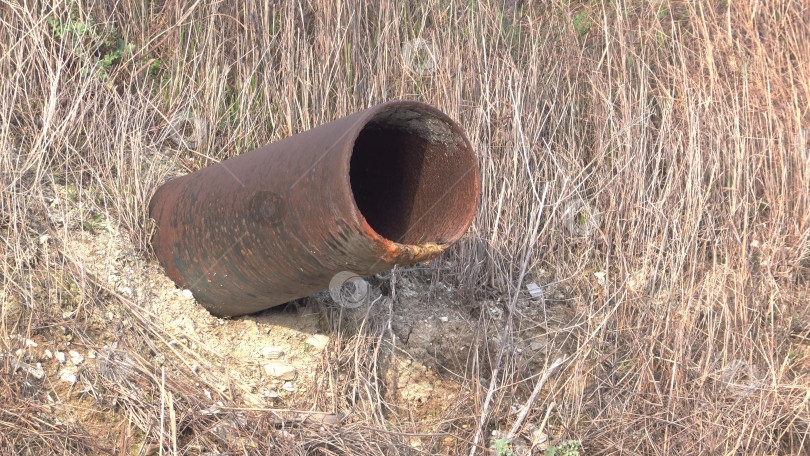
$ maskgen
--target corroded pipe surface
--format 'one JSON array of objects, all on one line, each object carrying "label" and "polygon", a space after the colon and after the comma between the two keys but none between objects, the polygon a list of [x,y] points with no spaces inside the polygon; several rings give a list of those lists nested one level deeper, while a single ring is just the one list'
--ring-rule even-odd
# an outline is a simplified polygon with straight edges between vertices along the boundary
[{"label": "corroded pipe surface", "polygon": [[350,271],[365,277],[397,266],[430,260],[460,238],[472,222],[477,208],[480,180],[475,154],[460,127],[442,112],[426,104],[407,100],[384,103],[162,184],[150,201],[150,215],[158,225],[151,244],[170,278],[181,287],[191,289],[196,299],[215,315],[239,315],[255,312],[327,289],[331,278],[340,271]]}]

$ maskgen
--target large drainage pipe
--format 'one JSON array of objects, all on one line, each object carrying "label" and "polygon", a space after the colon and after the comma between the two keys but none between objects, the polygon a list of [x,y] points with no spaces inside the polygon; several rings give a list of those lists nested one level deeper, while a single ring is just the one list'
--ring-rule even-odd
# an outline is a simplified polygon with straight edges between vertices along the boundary
[{"label": "large drainage pipe", "polygon": [[198,301],[215,315],[240,315],[259,311],[327,289],[334,274],[345,270],[364,277],[398,266],[432,259],[461,237],[471,224],[477,208],[480,180],[475,154],[460,127],[442,112],[426,104],[410,101],[393,101],[362,111],[162,184],[150,201],[150,215],[158,224],[151,245],[168,275],[180,287],[190,289]]}]

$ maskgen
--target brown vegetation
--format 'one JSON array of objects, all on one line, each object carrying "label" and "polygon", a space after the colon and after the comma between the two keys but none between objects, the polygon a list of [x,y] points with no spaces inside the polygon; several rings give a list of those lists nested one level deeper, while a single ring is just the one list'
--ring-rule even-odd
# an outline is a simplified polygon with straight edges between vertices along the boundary
[{"label": "brown vegetation", "polygon": [[[586,454],[800,454],[810,445],[810,93],[810,5],[806,1],[474,2],[436,0],[421,2],[120,2],[70,0],[45,3],[12,1],[0,4],[0,354],[0,454],[136,454],[226,452],[230,454],[467,454],[475,440],[485,448],[492,429],[510,429],[517,418],[509,406],[526,402],[543,370],[525,374],[510,344],[516,324],[484,336],[495,349],[467,364],[457,395],[430,418],[407,416],[385,401],[377,369],[388,338],[384,325],[369,324],[334,344],[320,367],[323,380],[310,395],[275,408],[248,405],[229,389],[206,396],[192,365],[215,371],[222,366],[186,346],[168,344],[173,336],[127,297],[87,272],[82,260],[64,247],[72,237],[113,227],[129,237],[139,258],[154,262],[147,245],[151,227],[145,205],[159,183],[174,173],[191,171],[386,100],[403,98],[427,101],[461,122],[477,152],[482,173],[481,208],[472,229],[460,244],[428,267],[434,277],[456,288],[466,308],[493,298],[504,304],[508,320],[518,320],[517,295],[529,281],[554,285],[574,318],[556,336],[571,349],[528,413],[527,422],[548,421],[550,441],[580,440]],[[74,386],[49,374],[40,380],[17,369],[26,352],[25,341],[69,341],[82,347],[127,346],[135,355],[124,364],[138,375],[103,374],[86,364]],[[341,426],[314,426],[291,409],[342,411],[352,409]],[[127,330],[114,333],[108,312]]]}]

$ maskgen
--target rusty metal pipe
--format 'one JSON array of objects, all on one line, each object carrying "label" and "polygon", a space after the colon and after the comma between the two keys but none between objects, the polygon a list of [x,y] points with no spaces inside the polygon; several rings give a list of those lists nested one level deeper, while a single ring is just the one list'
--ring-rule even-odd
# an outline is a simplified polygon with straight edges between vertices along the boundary
[{"label": "rusty metal pipe", "polygon": [[150,202],[150,214],[158,226],[151,242],[155,252],[170,278],[180,287],[190,289],[198,301],[215,315],[240,315],[259,311],[327,289],[331,279],[337,272],[348,271],[364,276],[433,258],[461,237],[471,223],[477,209],[480,179],[475,155],[461,128],[442,112],[426,104],[412,101],[387,102],[172,180],[159,187]]}]

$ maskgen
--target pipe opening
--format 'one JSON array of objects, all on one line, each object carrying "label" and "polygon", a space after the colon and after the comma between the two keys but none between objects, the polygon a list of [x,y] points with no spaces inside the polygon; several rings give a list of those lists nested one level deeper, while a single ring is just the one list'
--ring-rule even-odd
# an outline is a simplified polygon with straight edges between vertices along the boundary
[{"label": "pipe opening", "polygon": [[392,241],[404,244],[444,243],[454,241],[465,231],[474,215],[477,204],[476,184],[477,166],[475,156],[461,132],[448,121],[427,110],[411,106],[398,107],[394,106],[374,116],[359,134],[355,142],[350,163],[350,180],[352,192],[357,206],[371,228],[380,235]]}]

